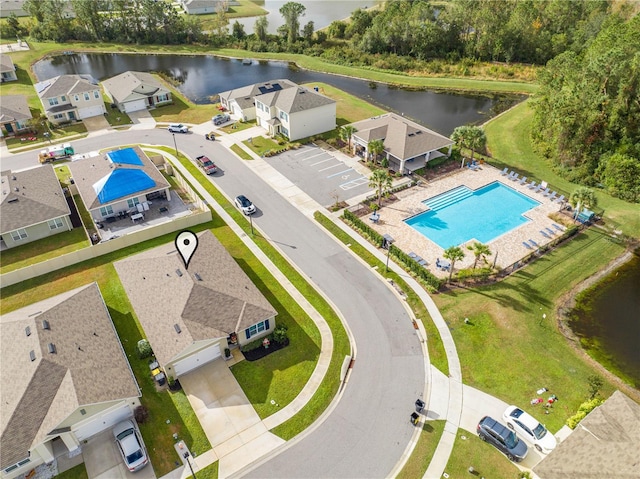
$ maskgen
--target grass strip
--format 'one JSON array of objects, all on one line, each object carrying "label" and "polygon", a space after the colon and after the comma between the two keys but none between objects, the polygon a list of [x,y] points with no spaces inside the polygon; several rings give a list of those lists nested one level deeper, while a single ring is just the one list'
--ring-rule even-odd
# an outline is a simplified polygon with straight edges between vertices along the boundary
[{"label": "grass strip", "polygon": [[253,158],[243,149],[238,145],[237,144],[233,144],[230,149],[239,157],[244,160],[253,160]]},{"label": "grass strip", "polygon": [[438,421],[427,421],[423,423],[422,430],[417,443],[409,459],[403,468],[396,477],[396,479],[413,479],[423,477],[429,465],[437,447],[445,427],[446,421],[440,420]]},{"label": "grass strip", "polygon": [[328,231],[344,244],[349,246],[352,251],[372,268],[377,267],[377,271],[385,278],[394,281],[396,285],[404,291],[407,297],[407,303],[412,310],[416,318],[421,321],[424,326],[427,333],[427,345],[430,362],[443,373],[448,376],[449,372],[448,362],[445,349],[438,331],[433,322],[424,304],[416,293],[408,285],[401,276],[390,270],[383,274],[385,268],[385,264],[379,260],[364,247],[341,229],[335,225],[332,221],[320,212],[316,212],[313,217]]},{"label": "grass strip", "polygon": [[[495,479],[513,479],[520,476],[518,475],[519,469],[512,463],[499,451],[493,446],[480,440],[476,434],[472,434],[459,428],[449,461],[444,471],[452,478],[481,477],[485,477]],[[470,467],[473,468],[470,473]]]}]

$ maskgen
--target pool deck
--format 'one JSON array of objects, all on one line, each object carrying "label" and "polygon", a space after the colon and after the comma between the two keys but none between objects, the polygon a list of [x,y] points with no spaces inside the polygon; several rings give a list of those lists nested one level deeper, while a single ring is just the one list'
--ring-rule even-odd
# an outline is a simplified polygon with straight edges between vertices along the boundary
[{"label": "pool deck", "polygon": [[[560,211],[561,205],[544,197],[541,192],[535,193],[527,187],[527,183],[520,185],[519,181],[512,181],[501,175],[499,170],[484,163],[480,169],[474,171],[464,168],[446,177],[396,193],[399,200],[379,210],[380,220],[378,224],[369,223],[379,234],[390,234],[395,241],[394,245],[407,253],[414,252],[428,262],[427,268],[437,276],[447,277],[448,273],[435,268],[436,258],[443,259],[444,250],[439,246],[402,221],[427,209],[422,201],[463,185],[475,190],[497,181],[541,203],[525,214],[531,221],[519,226],[487,243],[492,253],[488,260],[492,264],[497,251],[498,255],[496,265],[504,268],[532,253],[536,248],[527,249],[522,243],[531,239],[540,247],[550,242],[561,233],[553,227],[554,221],[548,216],[552,213]],[[465,253],[465,258],[454,265],[456,270],[472,267],[475,258],[472,252],[467,250],[466,246],[471,244],[476,240],[471,240],[461,246]],[[547,238],[539,232],[547,227],[556,233]]]}]

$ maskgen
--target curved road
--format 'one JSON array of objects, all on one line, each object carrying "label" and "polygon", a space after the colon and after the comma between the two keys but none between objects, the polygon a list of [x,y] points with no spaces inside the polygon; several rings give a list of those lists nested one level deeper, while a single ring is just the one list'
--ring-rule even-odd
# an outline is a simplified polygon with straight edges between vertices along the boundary
[{"label": "curved road", "polygon": [[[311,220],[300,212],[226,149],[217,143],[208,142],[198,135],[176,135],[177,147],[192,158],[205,153],[213,158],[221,171],[212,180],[230,198],[242,193],[249,195],[258,207],[254,222],[292,262],[312,280],[331,300],[348,322],[357,346],[356,361],[342,399],[322,424],[301,440],[290,444],[282,453],[248,473],[247,477],[308,478],[365,478],[386,477],[401,458],[415,430],[408,420],[415,401],[425,391],[425,368],[421,345],[407,313],[395,294],[362,263],[331,238]],[[111,146],[139,143],[173,146],[173,139],[167,131],[157,130],[132,130],[95,136],[73,142],[77,152],[82,153]],[[32,151],[2,159],[2,169],[21,169],[37,164],[36,153]]]}]

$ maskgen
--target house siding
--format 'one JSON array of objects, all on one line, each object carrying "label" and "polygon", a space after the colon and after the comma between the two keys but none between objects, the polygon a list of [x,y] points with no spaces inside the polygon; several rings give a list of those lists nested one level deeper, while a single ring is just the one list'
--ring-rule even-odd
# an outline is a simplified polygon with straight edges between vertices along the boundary
[{"label": "house siding", "polygon": [[16,247],[63,232],[72,230],[72,226],[69,215],[65,216],[59,217],[63,222],[63,226],[52,230],[48,225],[48,221],[23,228],[27,234],[27,238],[15,241],[10,232],[3,233],[2,238],[8,248]]},{"label": "house siding", "polygon": [[289,139],[292,141],[333,130],[336,128],[336,104],[332,103],[308,110],[289,114],[289,122],[281,120],[283,126],[289,130]]}]

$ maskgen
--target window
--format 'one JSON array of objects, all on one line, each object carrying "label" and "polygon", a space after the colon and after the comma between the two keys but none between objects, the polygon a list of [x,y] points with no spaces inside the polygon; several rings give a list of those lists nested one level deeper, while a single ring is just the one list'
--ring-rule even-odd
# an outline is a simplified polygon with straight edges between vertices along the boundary
[{"label": "window", "polygon": [[282,119],[286,121],[288,121],[288,114],[286,112],[282,111],[280,111],[280,116],[279,114],[280,119]]},{"label": "window", "polygon": [[20,230],[12,231],[11,233],[12,239],[15,241],[19,241],[23,239],[26,239],[28,236],[25,229],[18,229]]},{"label": "window", "polygon": [[48,101],[50,106],[53,106],[58,105],[58,99],[56,98],[49,98]]},{"label": "window", "polygon": [[79,96],[80,95],[76,94],[74,96],[75,101],[78,102],[79,100]]},{"label": "window", "polygon": [[139,204],[139,200],[136,196],[135,198],[131,198],[127,200],[128,206],[130,208],[132,208]]},{"label": "window", "polygon": [[54,116],[53,114],[53,119],[56,120],[61,120],[65,119],[65,115],[63,114],[55,114]]},{"label": "window", "polygon": [[258,109],[262,111],[263,109],[263,104],[259,102],[257,102],[256,105]]},{"label": "window", "polygon": [[94,91],[94,97],[95,99],[99,99],[100,98],[100,94],[99,91],[95,90],[97,91]]},{"label": "window", "polygon": [[289,137],[289,132],[287,128],[283,126],[281,126],[281,133],[287,137]]},{"label": "window", "polygon": [[157,96],[157,100],[158,102],[162,102],[169,101],[169,95],[167,94],[162,94],[164,95],[159,95]]},{"label": "window", "polygon": [[100,209],[100,213],[102,217],[105,217],[110,215],[113,214],[113,209],[111,206],[107,206],[105,207],[101,207]]},{"label": "window", "polygon": [[67,99],[65,95],[62,95],[61,97],[61,101],[63,102],[67,102]]},{"label": "window", "polygon": [[265,321],[253,325],[245,330],[246,338],[246,339],[250,339],[251,337],[256,335],[264,331],[269,329],[269,320],[265,320]]},{"label": "window", "polygon": [[270,111],[269,107],[265,105],[264,107],[264,111],[268,114],[270,115]]},{"label": "window", "polygon": [[84,95],[84,97],[85,101],[89,101],[90,100],[90,96],[89,93],[85,92]]},{"label": "window", "polygon": [[49,220],[48,223],[50,230],[59,229],[57,228],[62,228],[64,224],[62,220],[62,218],[55,218],[57,219]]}]

